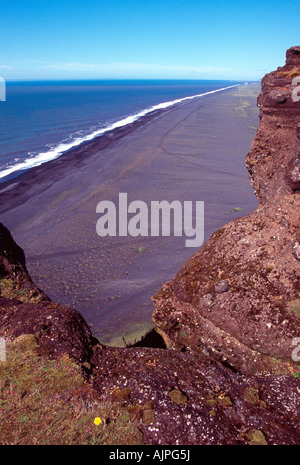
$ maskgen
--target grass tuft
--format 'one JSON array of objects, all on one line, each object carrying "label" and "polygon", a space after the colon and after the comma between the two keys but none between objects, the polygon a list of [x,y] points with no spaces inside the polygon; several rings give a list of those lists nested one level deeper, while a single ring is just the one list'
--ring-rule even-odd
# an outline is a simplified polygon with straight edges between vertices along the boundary
[{"label": "grass tuft", "polygon": [[67,355],[63,355],[60,359],[55,360],[40,356],[36,339],[33,335],[26,335],[6,342],[6,361],[0,362],[0,445],[124,445],[142,444],[142,434],[138,429],[135,422],[124,405],[118,402],[106,403],[96,400],[91,387],[82,375],[81,367]]}]

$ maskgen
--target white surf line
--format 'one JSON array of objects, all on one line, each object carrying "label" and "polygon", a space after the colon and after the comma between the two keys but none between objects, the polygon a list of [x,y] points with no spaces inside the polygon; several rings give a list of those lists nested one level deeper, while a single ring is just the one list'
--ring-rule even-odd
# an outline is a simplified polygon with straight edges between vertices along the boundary
[{"label": "white surf line", "polygon": [[71,143],[60,143],[55,147],[46,152],[43,152],[32,158],[27,158],[22,162],[7,168],[0,172],[0,179],[5,177],[17,171],[27,170],[57,158],[64,153],[70,150],[70,149],[78,146],[85,142],[95,139],[97,137],[115,129],[121,127],[128,125],[154,111],[167,108],[179,103],[223,91],[232,88],[243,85],[242,83],[233,85],[199,94],[161,103],[145,109],[133,115],[124,118],[106,127],[100,129],[90,134],[83,137],[74,139]]}]

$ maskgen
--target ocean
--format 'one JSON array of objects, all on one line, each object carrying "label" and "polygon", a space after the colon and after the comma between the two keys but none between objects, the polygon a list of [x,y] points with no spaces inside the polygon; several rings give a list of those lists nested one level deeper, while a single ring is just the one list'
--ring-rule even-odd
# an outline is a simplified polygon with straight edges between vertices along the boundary
[{"label": "ocean", "polygon": [[96,81],[59,81],[25,82],[6,82],[6,102],[0,101],[0,183],[11,179],[36,166],[58,157],[62,154],[79,145],[118,127],[131,123],[155,110],[168,107],[184,99],[215,91],[241,83],[233,81],[192,80],[98,80]]}]

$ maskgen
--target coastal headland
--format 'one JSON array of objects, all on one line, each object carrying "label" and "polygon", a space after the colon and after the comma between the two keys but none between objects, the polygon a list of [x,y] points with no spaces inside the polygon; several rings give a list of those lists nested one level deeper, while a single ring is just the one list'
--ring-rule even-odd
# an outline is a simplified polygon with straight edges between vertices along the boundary
[{"label": "coastal headland", "polygon": [[250,185],[244,159],[258,124],[258,110],[255,102],[260,89],[258,83],[236,87],[180,103],[167,109],[153,112],[132,124],[107,133],[64,154],[57,159],[35,168],[0,186],[0,220],[9,228],[18,244],[26,251],[27,267],[35,283],[55,301],[79,310],[101,342],[121,346],[139,339],[153,327],[152,319],[153,305],[151,298],[167,280],[171,279],[192,253],[193,249],[185,247],[185,237],[99,237],[96,233],[97,214],[96,207],[99,202],[107,200],[117,203],[119,192],[127,193],[128,202],[138,200],[150,205],[150,201],[204,201],[205,241],[217,229],[230,220],[250,213],[258,204]]},{"label": "coastal headland", "polygon": [[[7,358],[0,365],[2,443],[23,444],[87,444],[187,446],[194,445],[299,445],[300,401],[299,397],[300,357],[299,317],[300,313],[300,220],[300,100],[295,98],[300,69],[300,47],[291,47],[286,54],[286,64],[263,77],[258,103],[260,122],[246,157],[246,164],[258,203],[246,216],[232,217],[241,207],[229,210],[227,223],[221,225],[152,298],[155,309],[152,316],[156,331],[161,334],[166,344],[165,349],[157,346],[111,347],[99,342],[78,310],[54,302],[31,279],[26,266],[26,255],[5,226],[0,223],[0,342],[7,344]],[[207,131],[215,124],[219,132],[208,132],[209,142],[215,141],[214,151],[219,155],[212,164],[221,176],[209,172],[211,158],[200,166],[212,175],[210,194],[217,202],[209,204],[218,212],[211,219],[211,224],[219,219],[218,214],[228,200],[228,189],[223,190],[223,203],[219,204],[218,183],[225,187],[226,174],[239,182],[238,157],[229,160],[232,149],[226,151],[228,141],[238,145],[244,126],[244,111],[251,107],[245,103],[232,107],[237,98],[225,92],[218,102],[229,118],[233,111],[239,112],[239,129],[226,133],[226,118],[218,121],[219,111],[210,119],[209,104],[192,113],[189,105],[185,129],[197,135],[192,122],[205,113],[204,121],[210,120]],[[139,174],[144,172],[144,193],[150,173],[153,184],[168,188],[167,174],[177,174],[178,187],[182,176],[184,186],[202,185],[195,171],[195,145],[189,143],[190,153],[182,158],[180,139],[176,145],[169,143],[166,127],[163,137],[158,131],[159,151],[144,152],[139,143],[137,152],[144,155],[135,166]],[[46,216],[30,216],[32,228],[24,226],[26,217],[22,217],[16,188],[14,197],[7,192],[8,210],[14,211],[15,231],[27,231],[38,242],[36,228],[44,222],[44,231],[54,247],[55,256],[64,251],[58,228],[54,239],[51,212],[59,225],[60,206],[72,225],[71,216],[75,187],[80,178],[73,173],[65,191],[57,171],[58,192],[47,178],[40,175],[36,179],[47,183],[52,204],[45,201],[47,190],[40,189],[38,198],[44,199]],[[77,220],[88,220],[85,207],[99,200],[97,184],[91,183],[88,197],[78,190]],[[168,117],[166,112],[139,128],[143,141],[150,126],[159,129]],[[116,192],[128,186],[121,174],[125,168],[114,164],[115,171],[120,173],[117,185],[110,180],[108,188],[114,187]],[[159,153],[161,173],[151,171],[157,161],[152,153]],[[131,175],[131,185],[142,188],[140,178]],[[78,227],[74,241],[80,238],[83,255],[85,242]],[[81,173],[90,173],[90,159],[86,166],[83,162]],[[28,191],[27,208],[34,197]],[[170,154],[177,164],[172,172]],[[177,128],[174,121],[171,133],[174,138]],[[120,142],[126,152],[126,135]],[[69,217],[66,213],[66,200],[70,207]],[[233,91],[238,92],[251,88],[246,86]],[[38,183],[28,183],[29,187],[37,188]],[[241,206],[243,188],[239,185]],[[144,257],[147,248],[136,256]],[[100,157],[98,150],[91,157]],[[183,170],[192,163],[189,172]],[[79,370],[84,379],[78,380]]]}]

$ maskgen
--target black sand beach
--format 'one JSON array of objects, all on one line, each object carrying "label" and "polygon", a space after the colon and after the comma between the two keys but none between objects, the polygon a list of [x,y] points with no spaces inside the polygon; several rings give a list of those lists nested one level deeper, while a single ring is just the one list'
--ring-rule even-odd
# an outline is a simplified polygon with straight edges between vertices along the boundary
[{"label": "black sand beach", "polygon": [[[117,204],[119,192],[128,192],[128,201],[141,200],[149,204],[153,200],[205,201],[205,241],[217,229],[232,219],[249,214],[258,205],[249,182],[245,158],[259,122],[256,99],[261,86],[252,84],[195,99],[152,114],[129,126],[116,130],[77,148],[0,186],[0,221],[11,231],[16,242],[25,250],[28,269],[36,284],[56,302],[70,306],[80,311],[96,336],[104,343],[116,345],[133,342],[152,328],[151,316],[153,309],[151,298],[166,281],[170,280],[196,249],[185,247],[185,237],[99,237],[96,233],[96,223],[99,217],[95,206],[102,200],[110,200]],[[242,210],[233,211],[237,207]]]}]

